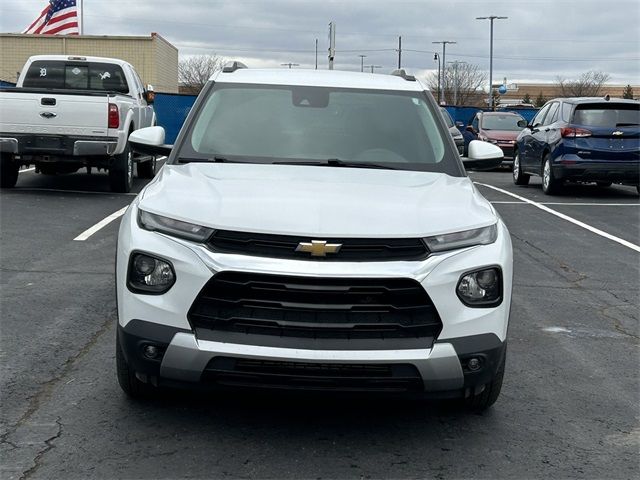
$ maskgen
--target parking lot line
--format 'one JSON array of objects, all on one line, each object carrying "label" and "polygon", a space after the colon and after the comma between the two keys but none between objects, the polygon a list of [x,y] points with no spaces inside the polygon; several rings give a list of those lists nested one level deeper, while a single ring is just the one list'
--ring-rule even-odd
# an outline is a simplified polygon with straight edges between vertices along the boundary
[{"label": "parking lot line", "polygon": [[91,191],[73,190],[61,189],[30,187],[19,187],[13,190],[17,192],[22,191],[42,191],[49,192],[72,193],[99,195],[122,196],[135,196],[138,194],[133,192],[127,193],[104,192],[98,191]]},{"label": "parking lot line", "polygon": [[536,207],[544,211],[560,218],[576,225],[598,235],[613,241],[633,250],[640,253],[640,246],[610,234],[604,231],[587,224],[569,216],[552,209],[540,203],[530,200],[526,198],[497,187],[479,182],[474,182],[478,185],[486,187],[512,197]]},{"label": "parking lot line", "polygon": [[19,173],[21,173],[35,170],[35,167],[31,167],[29,168],[24,169],[20,170],[19,169]]},{"label": "parking lot line", "polygon": [[[541,205],[547,205],[570,206],[611,206],[620,207],[631,206],[636,207],[640,206],[640,203],[608,203],[600,202],[596,203],[580,202],[537,202]],[[526,202],[520,201],[490,201],[490,203],[495,204],[526,204]]]},{"label": "parking lot line", "polygon": [[98,231],[106,226],[110,223],[118,218],[123,215],[129,206],[128,205],[113,213],[91,227],[83,232],[72,240],[77,241],[84,241],[86,240]]}]

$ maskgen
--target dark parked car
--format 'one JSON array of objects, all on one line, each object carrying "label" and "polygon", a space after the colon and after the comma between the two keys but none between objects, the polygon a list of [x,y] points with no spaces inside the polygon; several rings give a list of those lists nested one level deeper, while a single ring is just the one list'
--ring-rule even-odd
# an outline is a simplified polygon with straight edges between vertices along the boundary
[{"label": "dark parked car", "polygon": [[466,155],[465,150],[465,144],[464,139],[461,132],[456,126],[452,118],[449,113],[444,107],[440,107],[441,112],[446,124],[453,139],[456,145],[458,152],[461,156]]},{"label": "dark parked car", "polygon": [[467,128],[480,140],[487,141],[498,146],[503,150],[505,163],[510,163],[513,159],[514,146],[518,135],[527,124],[527,122],[521,115],[511,112],[484,112],[480,111],[475,114]]},{"label": "dark parked car", "polygon": [[557,193],[565,181],[596,182],[598,186],[606,187],[614,183],[633,185],[640,191],[640,103],[633,100],[606,98],[559,98],[548,101],[518,137],[513,172],[514,184],[527,185],[531,174],[542,176],[543,191],[547,194]]}]

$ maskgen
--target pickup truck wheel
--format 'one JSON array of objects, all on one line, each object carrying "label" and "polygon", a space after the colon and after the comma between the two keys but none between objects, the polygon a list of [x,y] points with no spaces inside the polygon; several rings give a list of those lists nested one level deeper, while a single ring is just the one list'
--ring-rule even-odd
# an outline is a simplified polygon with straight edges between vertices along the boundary
[{"label": "pickup truck wheel", "polygon": [[519,156],[519,152],[516,151],[514,157],[512,171],[513,178],[514,184],[519,185],[529,185],[530,175],[523,173],[521,165]]},{"label": "pickup truck wheel", "polygon": [[12,156],[8,154],[2,154],[0,161],[0,188],[12,188],[16,185],[19,173],[19,164],[13,160]]},{"label": "pickup truck wheel", "polygon": [[145,179],[150,179],[154,177],[156,172],[156,157],[151,157],[153,159],[142,162],[137,163],[137,169],[138,177]]},{"label": "pickup truck wheel", "polygon": [[601,188],[606,188],[611,186],[612,184],[612,182],[609,182],[603,181],[601,182],[596,182],[596,185]]},{"label": "pickup truck wheel", "polygon": [[111,190],[115,192],[127,193],[131,190],[133,182],[133,170],[134,164],[133,157],[133,153],[127,143],[123,152],[121,154],[113,156],[113,162],[109,170],[109,178]]},{"label": "pickup truck wheel", "polygon": [[477,394],[473,394],[464,399],[464,405],[466,409],[476,413],[479,413],[487,409],[495,403],[500,394],[504,376],[504,372],[506,360],[506,347],[505,349],[502,360],[495,376],[490,383],[486,384],[483,391]]},{"label": "pickup truck wheel", "polygon": [[543,161],[542,176],[542,189],[545,194],[549,195],[553,195],[558,193],[562,184],[561,181],[556,179],[554,175],[553,170],[551,166],[551,156],[548,154],[546,154]]},{"label": "pickup truck wheel", "polygon": [[148,398],[155,391],[155,387],[146,383],[141,382],[136,376],[134,371],[130,369],[121,348],[119,339],[116,335],[116,366],[118,382],[122,390],[131,398],[138,399]]}]

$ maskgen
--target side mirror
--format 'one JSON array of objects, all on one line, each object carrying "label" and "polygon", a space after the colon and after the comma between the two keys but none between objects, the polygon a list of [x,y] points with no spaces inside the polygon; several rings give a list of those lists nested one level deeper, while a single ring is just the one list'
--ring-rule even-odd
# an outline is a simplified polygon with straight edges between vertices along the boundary
[{"label": "side mirror", "polygon": [[524,119],[522,119],[517,122],[517,126],[521,128],[526,128],[528,126],[528,122]]},{"label": "side mirror", "polygon": [[168,156],[171,152],[173,145],[169,145],[165,144],[165,131],[163,127],[157,126],[153,126],[135,130],[129,137],[129,143],[133,151],[147,155],[161,155]]},{"label": "side mirror", "polygon": [[148,84],[144,93],[144,97],[146,101],[149,105],[153,104],[155,100],[155,93],[154,89],[152,85]]},{"label": "side mirror", "polygon": [[464,157],[462,158],[465,168],[471,170],[489,170],[498,167],[503,162],[504,154],[501,148],[497,146],[487,142],[477,140],[473,140],[469,143],[468,150],[468,157]]}]

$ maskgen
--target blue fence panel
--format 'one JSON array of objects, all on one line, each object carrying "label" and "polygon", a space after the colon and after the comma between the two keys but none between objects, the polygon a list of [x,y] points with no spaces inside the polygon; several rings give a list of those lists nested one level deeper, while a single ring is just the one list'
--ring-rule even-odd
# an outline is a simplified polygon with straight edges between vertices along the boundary
[{"label": "blue fence panel", "polygon": [[[490,111],[490,108],[485,108],[461,106],[445,106],[446,109],[453,118],[454,122],[461,121],[465,125],[469,124],[476,112],[481,111]],[[538,109],[510,109],[506,108],[498,111],[513,112],[520,114],[526,121],[531,121],[538,111]]]},{"label": "blue fence panel", "polygon": [[157,124],[165,129],[166,134],[165,141],[168,144],[173,144],[188,114],[196,99],[196,95],[185,95],[175,94],[157,93],[155,97],[154,108],[157,119]]}]

